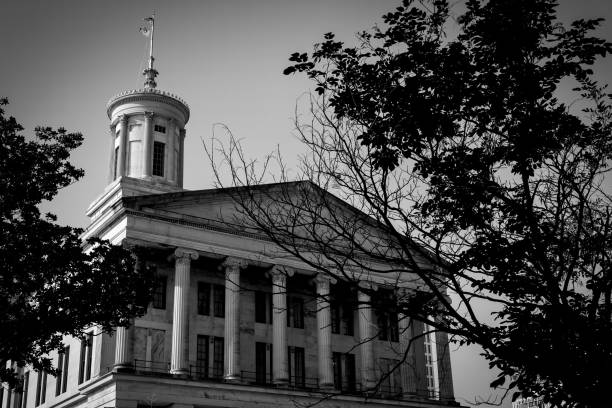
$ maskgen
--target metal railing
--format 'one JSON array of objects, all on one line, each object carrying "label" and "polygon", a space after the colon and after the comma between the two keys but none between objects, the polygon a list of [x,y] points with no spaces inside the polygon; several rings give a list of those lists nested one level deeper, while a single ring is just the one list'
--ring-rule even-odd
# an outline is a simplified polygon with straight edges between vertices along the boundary
[{"label": "metal railing", "polygon": [[134,362],[133,368],[135,372],[145,374],[170,375],[170,362],[155,361],[135,359]]}]

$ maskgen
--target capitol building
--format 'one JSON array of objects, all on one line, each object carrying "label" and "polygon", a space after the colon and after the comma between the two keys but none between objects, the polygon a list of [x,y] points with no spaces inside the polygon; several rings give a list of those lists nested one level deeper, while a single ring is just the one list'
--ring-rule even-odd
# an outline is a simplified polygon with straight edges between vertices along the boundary
[{"label": "capitol building", "polygon": [[[373,307],[377,296],[395,297],[408,296],[415,288],[407,286],[398,291],[385,274],[368,274],[357,291],[342,279],[317,272],[309,265],[291,257],[271,256],[270,241],[226,220],[234,210],[233,189],[212,189],[192,191],[183,190],[184,144],[191,109],[179,96],[158,89],[151,57],[143,89],[126,91],[112,98],[106,107],[110,123],[109,151],[99,166],[108,165],[108,184],[86,211],[91,221],[83,238],[100,237],[113,243],[149,249],[156,256],[141,261],[155,267],[157,279],[153,300],[146,315],[133,319],[130,328],[118,327],[114,333],[102,333],[92,326],[84,339],[65,338],[64,348],[51,357],[61,373],[56,377],[27,368],[22,370],[23,391],[3,390],[2,408],[92,408],[307,407],[429,407],[458,406],[454,399],[452,376],[447,334],[428,330],[422,323]],[[252,187],[268,191],[277,188],[300,190],[308,181]]]}]

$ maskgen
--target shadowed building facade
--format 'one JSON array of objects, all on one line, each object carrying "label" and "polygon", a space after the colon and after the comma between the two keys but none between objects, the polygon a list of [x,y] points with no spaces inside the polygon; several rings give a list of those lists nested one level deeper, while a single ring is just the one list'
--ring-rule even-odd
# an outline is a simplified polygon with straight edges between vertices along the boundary
[{"label": "shadowed building facade", "polygon": [[341,279],[321,274],[294,258],[271,256],[270,241],[227,221],[235,210],[230,189],[187,191],[182,188],[185,128],[190,114],[187,104],[175,95],[156,89],[151,63],[144,89],[123,92],[109,101],[107,111],[110,121],[108,168],[109,184],[86,212],[92,221],[83,238],[96,236],[112,242],[149,248],[154,255],[143,261],[156,269],[156,290],[147,314],[134,320],[129,328],[119,327],[112,335],[101,333],[93,326],[84,339],[66,338],[65,347],[52,357],[60,370],[58,378],[28,369],[23,370],[23,392],[2,389],[2,408],[203,407],[292,407],[320,403],[321,407],[391,406],[424,407],[455,405],[447,336],[443,333],[430,334],[421,323],[371,307],[376,296],[408,297],[414,289],[408,285],[400,290],[384,275],[371,274],[361,283],[367,291],[355,291],[343,285]]}]

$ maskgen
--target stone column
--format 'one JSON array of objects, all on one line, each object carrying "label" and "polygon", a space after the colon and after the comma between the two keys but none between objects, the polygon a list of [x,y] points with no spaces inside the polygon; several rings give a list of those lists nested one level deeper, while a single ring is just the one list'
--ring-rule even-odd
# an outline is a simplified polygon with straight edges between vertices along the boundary
[{"label": "stone column", "polygon": [[173,313],[172,339],[171,358],[171,368],[170,373],[177,375],[186,375],[190,372],[187,361],[188,327],[189,288],[190,286],[190,268],[191,260],[198,259],[198,252],[191,250],[178,247],[175,251],[175,275],[174,290]]},{"label": "stone column", "polygon": [[240,366],[240,270],[247,266],[247,261],[235,258],[227,258],[223,265],[225,268],[225,300],[224,353],[224,379],[231,382],[240,381],[241,377]]},{"label": "stone column", "polygon": [[402,392],[405,397],[416,396],[416,386],[414,352],[415,344],[410,342],[413,337],[411,328],[412,324],[411,319],[403,313],[399,313],[398,318],[398,322],[400,346],[400,352],[405,359],[404,360],[401,366]]},{"label": "stone column", "polygon": [[120,130],[119,154],[118,155],[118,165],[117,178],[127,175],[126,169],[126,165],[128,150],[128,130],[127,126],[128,118],[126,115],[122,115],[119,120]]},{"label": "stone column", "polygon": [[115,166],[115,150],[116,128],[116,124],[110,124],[110,139],[109,166],[108,181],[109,185],[114,180]]},{"label": "stone column", "polygon": [[454,401],[454,394],[452,378],[452,374],[450,356],[450,351],[447,332],[438,331],[436,332],[437,362],[440,398],[443,401]]},{"label": "stone column", "polygon": [[317,318],[318,334],[317,338],[318,350],[318,361],[319,387],[322,389],[333,389],[334,384],[332,353],[332,349],[331,345],[332,341],[331,314],[330,299],[330,283],[336,283],[336,280],[328,276],[319,273],[315,279],[317,296]]},{"label": "stone column", "polygon": [[184,141],[186,134],[186,129],[180,129],[179,134],[179,145],[178,170],[177,183],[179,187],[183,187],[183,180],[184,158]]},{"label": "stone column", "polygon": [[166,170],[165,172],[167,180],[171,182],[175,182],[176,178],[176,174],[175,163],[176,155],[175,151],[176,139],[175,131],[176,127],[176,120],[171,118],[168,124],[167,143],[167,150]]},{"label": "stone column", "polygon": [[272,278],[273,325],[273,383],[279,385],[287,384],[289,380],[288,363],[287,330],[287,296],[286,283],[287,275],[283,268],[279,267],[273,267],[270,273]]},{"label": "stone column", "polygon": [[133,370],[132,345],[132,335],[134,320],[130,319],[130,327],[117,327],[115,334],[115,359],[113,369],[114,372],[125,371]]},{"label": "stone column", "polygon": [[152,173],[152,164],[153,156],[152,158],[153,142],[153,119],[154,115],[153,112],[145,112],[144,115],[145,117],[143,135],[143,177],[151,177]]},{"label": "stone column", "polygon": [[368,391],[372,389],[376,386],[376,381],[374,367],[373,341],[375,330],[373,330],[374,321],[373,318],[373,312],[371,306],[371,298],[369,294],[364,292],[364,290],[375,290],[376,288],[373,284],[360,285],[358,296],[358,308],[359,334],[361,357],[361,380],[364,391]]}]

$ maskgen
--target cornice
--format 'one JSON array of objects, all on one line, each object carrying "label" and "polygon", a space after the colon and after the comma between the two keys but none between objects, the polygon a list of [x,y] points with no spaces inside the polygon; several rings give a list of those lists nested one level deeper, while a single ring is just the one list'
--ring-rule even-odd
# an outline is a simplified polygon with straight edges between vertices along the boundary
[{"label": "cornice", "polygon": [[170,104],[180,110],[185,116],[185,122],[189,121],[190,111],[188,104],[181,98],[174,94],[156,89],[139,89],[135,90],[130,90],[122,92],[112,97],[107,104],[107,114],[110,120],[112,111],[119,103],[135,102],[144,100],[161,102]]}]

